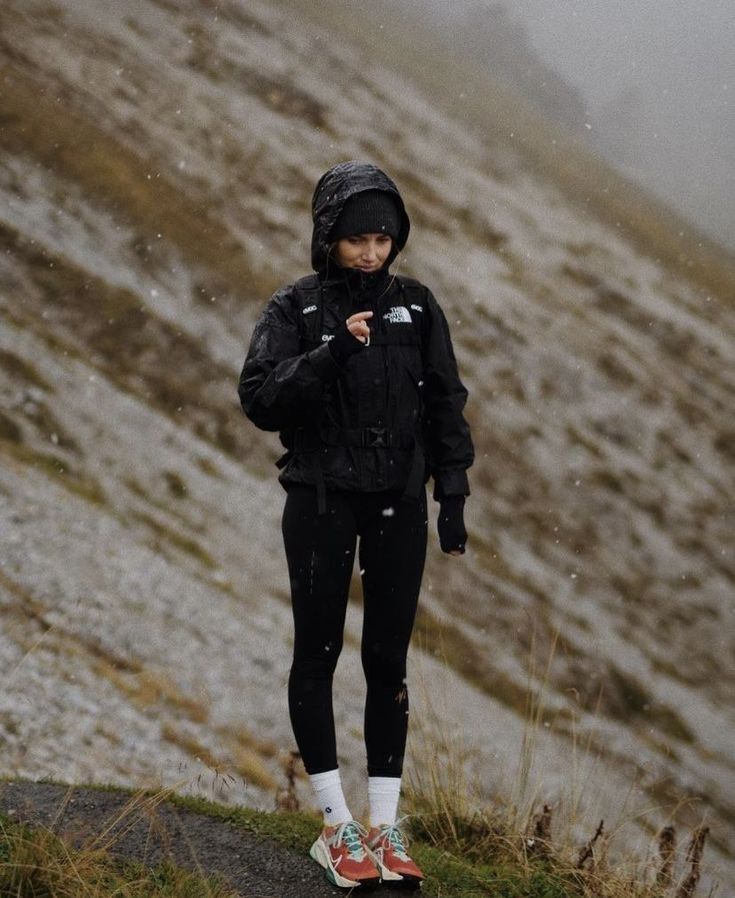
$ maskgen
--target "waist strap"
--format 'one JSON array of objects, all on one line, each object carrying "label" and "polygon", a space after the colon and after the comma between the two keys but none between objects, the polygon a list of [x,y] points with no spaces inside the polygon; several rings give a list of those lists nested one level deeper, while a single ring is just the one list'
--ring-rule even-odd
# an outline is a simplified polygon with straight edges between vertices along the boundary
[{"label": "waist strap", "polygon": [[383,427],[347,428],[326,427],[316,431],[300,429],[295,432],[294,451],[314,451],[325,446],[340,446],[356,448],[384,448],[413,449],[417,441],[416,435],[412,432],[398,431]]},{"label": "waist strap", "polygon": [[409,473],[403,495],[405,499],[416,501],[420,494],[424,481],[425,466],[423,449],[419,437],[414,433],[373,427],[369,428],[323,428],[318,431],[299,429],[295,432],[293,449],[280,460],[284,465],[291,453],[312,452],[310,463],[317,497],[317,515],[326,514],[326,491],[319,450],[327,446],[343,446],[359,448],[386,448],[393,447],[412,450],[412,455]]}]

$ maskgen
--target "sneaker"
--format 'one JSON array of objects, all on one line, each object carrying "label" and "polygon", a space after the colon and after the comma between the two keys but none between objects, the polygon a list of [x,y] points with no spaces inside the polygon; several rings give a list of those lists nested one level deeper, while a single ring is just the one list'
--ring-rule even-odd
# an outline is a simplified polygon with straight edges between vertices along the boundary
[{"label": "sneaker", "polygon": [[310,856],[325,869],[327,879],[335,885],[342,888],[352,888],[358,886],[365,890],[379,886],[380,874],[370,854],[366,849],[364,841],[367,832],[358,822],[351,820],[335,827],[325,826],[319,837],[313,844],[310,850]]},{"label": "sneaker", "polygon": [[419,888],[425,875],[407,853],[407,839],[397,824],[371,828],[366,840],[367,847],[380,873],[382,880],[387,884],[399,885],[404,888]]}]

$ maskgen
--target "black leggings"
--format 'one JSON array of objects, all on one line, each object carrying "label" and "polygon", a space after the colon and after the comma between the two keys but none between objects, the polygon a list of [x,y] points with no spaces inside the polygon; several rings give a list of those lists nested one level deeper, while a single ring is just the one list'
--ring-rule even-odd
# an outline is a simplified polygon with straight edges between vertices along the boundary
[{"label": "black leggings", "polygon": [[309,775],[338,768],[332,698],[332,680],[342,645],[348,594],[358,536],[364,603],[361,660],[367,683],[364,729],[368,772],[371,776],[401,776],[408,724],[408,694],[406,682],[406,657],[414,621],[426,553],[427,529],[426,498],[424,490],[418,503],[402,500],[400,492],[365,493],[327,492],[327,514],[318,515],[314,487],[290,485],[281,522],[290,578],[295,629],[294,654],[289,681],[289,710],[295,738]]}]

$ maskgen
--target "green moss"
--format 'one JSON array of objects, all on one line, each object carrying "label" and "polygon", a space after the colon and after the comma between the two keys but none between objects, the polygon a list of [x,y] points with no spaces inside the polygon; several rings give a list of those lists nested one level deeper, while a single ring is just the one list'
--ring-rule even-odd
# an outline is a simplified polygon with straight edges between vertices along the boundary
[{"label": "green moss", "polygon": [[469,863],[456,856],[448,856],[445,851],[418,844],[413,851],[413,855],[426,874],[427,880],[421,894],[435,898],[454,896],[465,898],[576,898],[585,895],[582,884],[573,874],[557,872],[550,866],[546,869],[527,869],[509,862],[493,864]]},{"label": "green moss", "polygon": [[[417,838],[412,844],[412,853],[426,874],[427,879],[422,888],[422,895],[448,898],[466,898],[473,895],[500,898],[574,898],[582,893],[571,875],[553,869],[550,865],[545,869],[511,863],[507,857],[492,863],[484,863],[478,860],[476,850],[470,857],[461,846],[450,850],[447,845],[431,845]],[[226,807],[206,799],[174,795],[171,800],[175,805],[213,817],[260,838],[275,840],[298,852],[305,854],[321,829],[321,819],[317,814],[289,812],[266,813],[247,808]]]},{"label": "green moss", "polygon": [[[574,898],[583,894],[574,874],[556,869],[550,864],[527,865],[512,861],[507,855],[494,860],[482,860],[470,841],[456,845],[427,843],[417,832],[410,851],[428,877],[422,887],[422,895],[446,898],[468,898],[474,896],[501,898]],[[273,839],[305,855],[322,827],[319,815],[289,812],[265,813],[246,808],[225,807],[209,800],[175,795],[171,800],[178,806],[209,815],[261,838]]]},{"label": "green moss", "polygon": [[291,812],[266,813],[249,808],[224,806],[206,799],[183,796],[176,796],[171,799],[177,805],[228,822],[249,833],[264,838],[272,838],[285,843],[294,850],[307,852],[314,840],[318,835],[322,826],[321,816],[315,813]]}]

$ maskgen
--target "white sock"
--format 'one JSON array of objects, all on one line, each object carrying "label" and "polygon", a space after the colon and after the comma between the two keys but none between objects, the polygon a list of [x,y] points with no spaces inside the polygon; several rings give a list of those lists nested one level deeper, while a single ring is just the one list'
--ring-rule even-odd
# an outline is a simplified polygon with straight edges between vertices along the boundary
[{"label": "white sock", "polygon": [[396,822],[397,810],[400,795],[401,777],[369,777],[368,784],[368,792],[370,811],[370,827],[387,824],[392,824]]},{"label": "white sock", "polygon": [[320,810],[322,811],[325,825],[334,826],[353,819],[344,799],[339,769],[335,769],[315,774],[309,776]]}]

